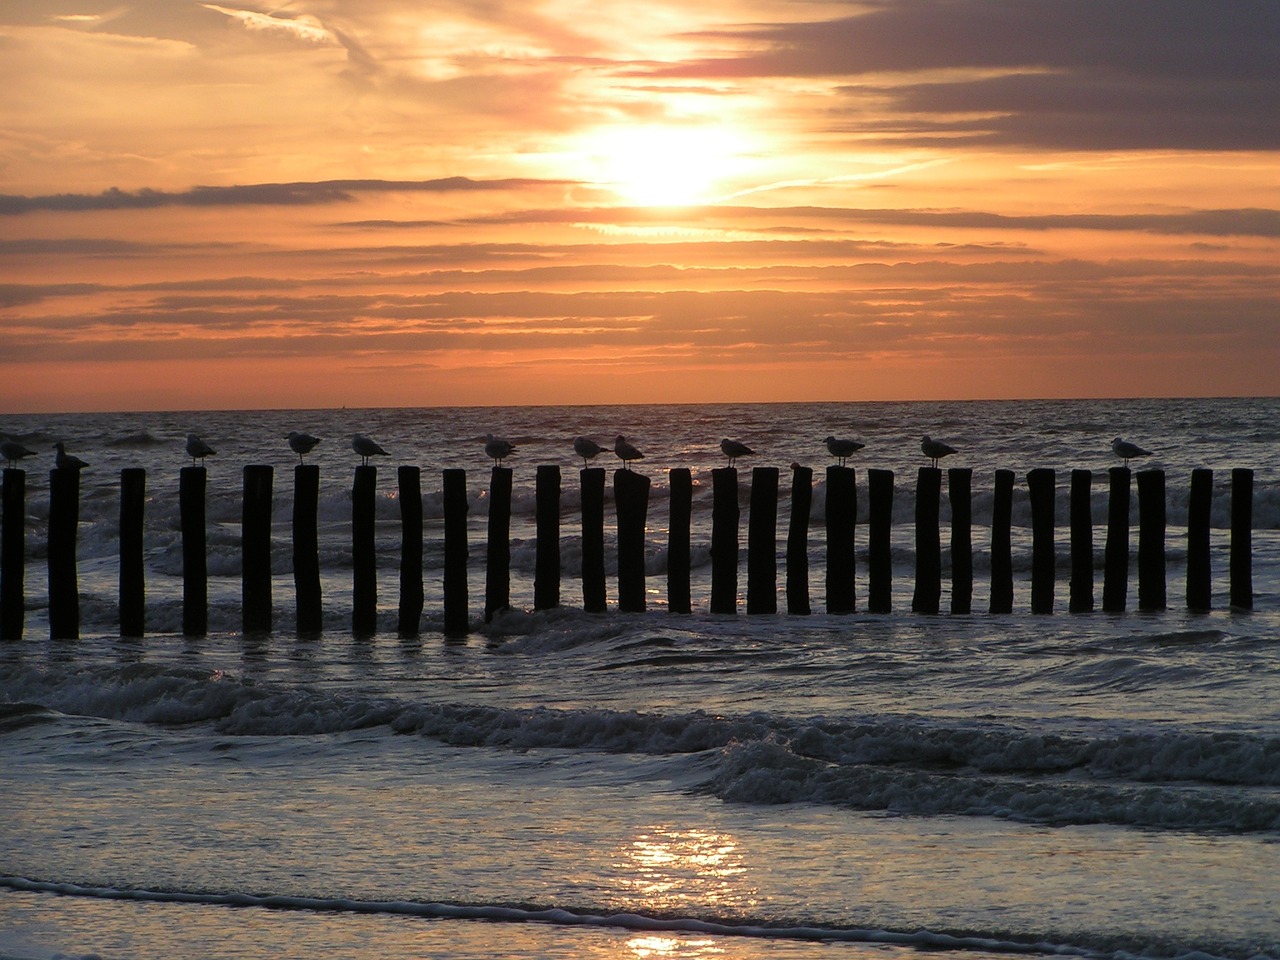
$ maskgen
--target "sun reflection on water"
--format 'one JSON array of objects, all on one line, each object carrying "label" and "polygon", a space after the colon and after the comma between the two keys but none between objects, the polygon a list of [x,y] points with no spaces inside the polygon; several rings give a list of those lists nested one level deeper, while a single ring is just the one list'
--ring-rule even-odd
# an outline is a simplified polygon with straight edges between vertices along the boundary
[{"label": "sun reflection on water", "polygon": [[[733,912],[745,910],[755,903],[755,890],[741,885],[747,866],[737,840],[729,834],[699,830],[673,830],[658,825],[640,833],[622,851],[622,859],[617,865],[630,892],[642,900],[645,908],[653,910],[671,909],[696,903],[702,910],[710,906]],[[655,949],[651,943],[646,949]]]}]

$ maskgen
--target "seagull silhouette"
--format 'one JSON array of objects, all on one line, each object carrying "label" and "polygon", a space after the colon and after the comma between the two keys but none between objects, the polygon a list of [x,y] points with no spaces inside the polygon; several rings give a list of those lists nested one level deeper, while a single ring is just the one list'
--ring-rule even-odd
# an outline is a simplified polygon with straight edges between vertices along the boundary
[{"label": "seagull silhouette", "polygon": [[615,440],[614,447],[615,454],[623,461],[625,468],[630,469],[630,461],[644,458],[644,454],[626,440],[623,435],[618,435]]},{"label": "seagull silhouette", "polygon": [[31,450],[20,443],[16,441],[6,440],[0,444],[0,454],[10,467],[16,467],[19,460],[29,456],[35,455],[35,451]]},{"label": "seagull silhouette", "polygon": [[315,437],[303,432],[291,431],[286,438],[290,447],[299,457],[299,464],[303,463],[303,456],[308,453],[320,442],[321,438]]},{"label": "seagull silhouette", "polygon": [[1119,457],[1123,459],[1126,467],[1131,458],[1145,457],[1152,455],[1149,451],[1131,442],[1126,441],[1117,436],[1112,442],[1111,447],[1114,453]]},{"label": "seagull silhouette", "polygon": [[517,449],[516,445],[505,440],[496,437],[491,433],[486,435],[485,451],[487,456],[493,459],[496,466],[501,466],[504,459],[509,456]]},{"label": "seagull silhouette", "polygon": [[602,452],[603,448],[597,443],[589,438],[582,436],[576,436],[573,442],[573,448],[576,454],[583,458],[584,468],[587,464],[587,461],[593,458]]},{"label": "seagull silhouette", "polygon": [[361,434],[355,434],[352,438],[352,450],[361,457],[363,466],[367,466],[370,456],[384,456],[388,455],[380,445],[368,437]]},{"label": "seagull silhouette", "polygon": [[206,456],[216,455],[216,451],[197,435],[193,433],[189,433],[187,437],[185,448],[186,452],[192,459],[193,467],[197,459],[203,467]]},{"label": "seagull silhouette", "polygon": [[54,446],[56,451],[55,464],[58,469],[69,469],[78,471],[89,466],[87,462],[73,455],[66,453],[64,442],[57,442]]},{"label": "seagull silhouette", "polygon": [[748,446],[738,441],[726,438],[721,440],[720,445],[721,450],[728,459],[728,467],[734,467],[737,458],[754,454],[754,451]]},{"label": "seagull silhouette", "polygon": [[847,459],[859,450],[864,448],[865,444],[849,439],[839,439],[833,436],[827,436],[824,442],[830,454],[839,460],[839,466],[845,466]]},{"label": "seagull silhouette", "polygon": [[945,443],[931,439],[929,435],[923,435],[921,445],[921,449],[925,456],[931,460],[931,465],[936,468],[939,460],[943,457],[956,453],[956,449]]}]

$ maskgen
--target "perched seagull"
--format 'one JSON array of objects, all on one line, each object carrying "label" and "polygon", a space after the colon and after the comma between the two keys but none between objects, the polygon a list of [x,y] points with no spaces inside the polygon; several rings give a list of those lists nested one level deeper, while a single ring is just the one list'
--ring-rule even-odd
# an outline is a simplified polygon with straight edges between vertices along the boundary
[{"label": "perched seagull", "polygon": [[0,452],[7,464],[11,467],[16,467],[19,460],[26,457],[35,455],[35,451],[30,450],[22,444],[16,441],[6,440],[0,444]]},{"label": "perched seagull", "polygon": [[355,434],[352,438],[352,450],[362,458],[362,465],[367,467],[370,456],[387,456],[386,451],[377,443],[371,439],[361,434]]},{"label": "perched seagull", "polygon": [[55,464],[58,469],[69,469],[77,471],[88,467],[89,464],[76,456],[66,453],[64,442],[59,442],[54,445],[57,452],[55,460]]},{"label": "perched seagull", "polygon": [[931,465],[936,468],[940,458],[956,453],[956,449],[943,442],[933,440],[927,435],[923,435],[921,445],[921,449],[925,456],[931,460]]},{"label": "perched seagull", "polygon": [[1123,459],[1126,467],[1128,466],[1128,461],[1132,458],[1144,457],[1152,455],[1149,451],[1131,442],[1127,441],[1117,436],[1112,442],[1111,447],[1114,453],[1119,457]]},{"label": "perched seagull", "polygon": [[576,436],[573,442],[573,447],[575,454],[582,457],[584,462],[584,468],[587,464],[587,461],[593,458],[602,452],[603,448],[596,442],[584,436]]},{"label": "perched seagull", "polygon": [[833,436],[827,436],[824,442],[830,454],[838,460],[841,467],[845,466],[847,459],[859,450],[864,448],[865,444],[849,439],[839,439]]},{"label": "perched seagull", "polygon": [[299,455],[299,464],[303,463],[303,455],[309,453],[322,439],[302,432],[291,431],[286,438],[291,449]]},{"label": "perched seagull", "polygon": [[485,454],[495,461],[495,466],[501,466],[503,460],[509,456],[517,449],[516,445],[510,442],[496,437],[490,433],[485,436]]},{"label": "perched seagull", "polygon": [[616,455],[624,461],[624,465],[628,470],[630,461],[642,459],[645,455],[631,444],[627,442],[623,435],[618,435],[615,440],[614,449]]},{"label": "perched seagull", "polygon": [[186,443],[186,452],[192,459],[193,467],[197,458],[203,467],[205,458],[210,455],[216,455],[216,451],[194,433],[188,433]]},{"label": "perched seagull", "polygon": [[726,438],[721,440],[720,447],[722,451],[729,461],[729,467],[734,467],[737,458],[754,454],[754,451],[746,445],[738,441]]}]

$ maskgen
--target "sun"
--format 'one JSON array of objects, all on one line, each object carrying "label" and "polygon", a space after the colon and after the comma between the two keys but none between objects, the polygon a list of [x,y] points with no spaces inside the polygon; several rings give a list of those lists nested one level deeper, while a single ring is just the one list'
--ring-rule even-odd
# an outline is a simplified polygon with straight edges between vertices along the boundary
[{"label": "sun", "polygon": [[691,125],[618,126],[595,131],[585,137],[581,154],[587,162],[590,178],[614,192],[625,202],[646,206],[680,206],[708,202],[722,192],[732,177],[741,173],[748,161],[749,149],[743,137],[721,125]]}]

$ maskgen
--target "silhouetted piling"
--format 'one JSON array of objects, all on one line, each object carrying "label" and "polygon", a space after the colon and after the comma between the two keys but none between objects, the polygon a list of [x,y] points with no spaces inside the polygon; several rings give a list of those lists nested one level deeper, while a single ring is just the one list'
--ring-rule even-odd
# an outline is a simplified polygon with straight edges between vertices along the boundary
[{"label": "silhouetted piling", "polygon": [[376,495],[377,467],[362,465],[355,468],[352,495],[352,551],[353,569],[352,630],[355,637],[369,637],[377,633],[377,589],[375,536],[376,526]]},{"label": "silhouetted piling", "polygon": [[273,467],[269,465],[246,465],[243,470],[242,526],[241,537],[242,583],[242,627],[245,634],[270,632],[272,625],[272,593],[270,557],[273,484]]},{"label": "silhouetted piling", "polygon": [[1126,609],[1129,558],[1130,471],[1128,467],[1114,467],[1109,469],[1109,491],[1107,537],[1104,549],[1104,577],[1103,608],[1104,612],[1122,612]]},{"label": "silhouetted piling", "polygon": [[894,475],[892,470],[871,468],[867,471],[868,489],[868,610],[873,613],[889,613],[892,609],[892,572],[891,537],[894,488]]},{"label": "silhouetted piling", "polygon": [[826,532],[827,542],[826,611],[831,614],[846,614],[856,610],[855,571],[855,541],[857,505],[856,476],[853,468],[835,465],[827,467],[826,482]]},{"label": "silhouetted piling", "polygon": [[299,636],[318,636],[323,630],[321,582],[318,549],[319,465],[298,464],[294,469],[294,495],[292,515],[292,559],[295,588],[296,629]]},{"label": "silhouetted piling", "polygon": [[936,614],[940,611],[941,582],[941,553],[939,523],[940,516],[941,470],[934,467],[920,467],[918,474],[915,514],[915,548],[916,552],[915,585],[912,608],[915,613]]},{"label": "silhouetted piling", "polygon": [[754,467],[752,473],[752,481],[748,522],[748,571],[747,614],[772,614],[777,612],[777,520],[779,473],[776,467]]},{"label": "silhouetted piling", "polygon": [[1253,609],[1253,591],[1251,561],[1252,549],[1252,507],[1254,474],[1252,469],[1236,468],[1231,471],[1231,498],[1230,585],[1230,603],[1233,608],[1247,610]]},{"label": "silhouetted piling", "polygon": [[1055,510],[1055,471],[1048,468],[1037,468],[1028,472],[1027,477],[1032,518],[1032,568],[1031,611],[1035,614],[1047,614],[1053,612],[1055,571],[1056,562],[1054,538]]},{"label": "silhouetted piling", "polygon": [[711,547],[712,574],[711,579],[710,612],[714,614],[732,614],[736,612],[739,553],[738,531],[740,516],[736,467],[721,467],[713,470],[713,505]]},{"label": "silhouetted piling", "polygon": [[52,639],[79,639],[79,595],[76,551],[77,545],[79,506],[79,470],[55,467],[50,473],[50,500],[47,549],[50,635]]},{"label": "silhouetted piling", "polygon": [[444,469],[442,481],[442,502],[444,538],[443,599],[444,632],[447,637],[465,636],[469,631],[468,590],[468,537],[467,524],[468,504],[465,469]]},{"label": "silhouetted piling", "polygon": [[1013,602],[1013,581],[1011,535],[1012,517],[1012,504],[1015,475],[1011,469],[996,469],[994,477],[992,511],[990,561],[991,577],[989,612],[993,614],[1007,614],[1012,612]]},{"label": "silhouetted piling", "polygon": [[1094,608],[1093,563],[1093,534],[1091,500],[1091,471],[1084,469],[1076,469],[1071,471],[1070,500],[1070,553],[1071,569],[1069,589],[1069,612],[1091,612]]},{"label": "silhouetted piling", "polygon": [[788,614],[809,615],[811,611],[809,590],[808,535],[812,501],[812,468],[795,465],[792,471],[791,511],[789,521],[786,557],[786,589]]},{"label": "silhouetted piling", "polygon": [[951,605],[950,610],[952,614],[969,614],[971,610],[973,587],[971,468],[949,468],[948,473],[948,493],[951,512],[951,536],[950,545],[952,578]]},{"label": "silhouetted piling", "polygon": [[119,571],[119,615],[120,637],[141,638],[145,631],[144,513],[146,490],[146,471],[142,468],[125,468],[121,472]]},{"label": "silhouetted piling", "polygon": [[539,465],[536,470],[535,487],[536,534],[534,600],[535,609],[551,609],[559,606],[560,600],[561,559],[560,552],[560,513],[561,479],[560,468],[556,465]]},{"label": "silhouetted piling", "polygon": [[185,636],[203,636],[207,634],[208,616],[206,505],[207,474],[204,467],[183,467],[180,472],[180,518],[182,533],[183,577],[183,631]]},{"label": "silhouetted piling", "polygon": [[397,470],[398,496],[401,518],[401,532],[400,594],[398,612],[398,637],[411,638],[419,635],[422,611],[424,606],[423,568],[424,550],[423,509],[420,467],[411,465],[400,465]]},{"label": "silhouetted piling", "polygon": [[1167,606],[1165,539],[1166,535],[1166,518],[1165,475],[1162,470],[1144,470],[1137,473],[1139,512],[1139,532],[1138,565],[1139,571],[1138,606],[1140,610],[1164,610]]},{"label": "silhouetted piling", "polygon": [[3,530],[0,534],[0,639],[15,640],[23,636],[25,609],[25,470],[5,467],[3,474],[2,515]]},{"label": "silhouetted piling", "polygon": [[614,473],[615,504],[618,528],[618,607],[621,612],[643,612],[646,608],[645,581],[645,538],[650,481],[647,476],[631,470],[621,469]]},{"label": "silhouetted piling", "polygon": [[1205,468],[1197,468],[1192,471],[1188,507],[1186,585],[1186,604],[1189,609],[1195,611],[1209,611],[1212,606],[1211,568],[1211,514],[1213,487],[1213,470]]},{"label": "silhouetted piling", "polygon": [[591,613],[604,613],[607,609],[604,549],[604,510],[606,474],[604,468],[585,468],[580,471],[582,526],[582,538],[581,542],[583,603],[584,611]]},{"label": "silhouetted piling", "polygon": [[668,609],[670,613],[691,614],[691,539],[692,484],[691,471],[687,468],[673,468],[669,474],[669,530],[667,576]]},{"label": "silhouetted piling", "polygon": [[491,622],[494,614],[510,606],[510,529],[513,473],[511,468],[496,466],[491,469],[486,562],[485,623]]}]

